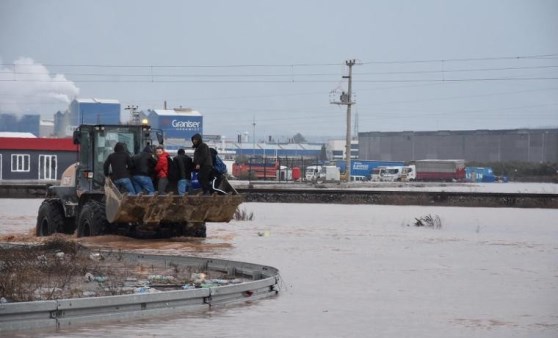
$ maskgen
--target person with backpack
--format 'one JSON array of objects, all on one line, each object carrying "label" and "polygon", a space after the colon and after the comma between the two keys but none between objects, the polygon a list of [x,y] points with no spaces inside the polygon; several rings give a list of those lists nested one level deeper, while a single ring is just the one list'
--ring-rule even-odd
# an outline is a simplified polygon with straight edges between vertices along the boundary
[{"label": "person with backpack", "polygon": [[157,192],[162,195],[166,193],[166,190],[169,182],[168,178],[169,172],[169,154],[165,151],[163,146],[157,146],[156,149],[157,163],[155,167],[155,172],[157,180]]},{"label": "person with backpack", "polygon": [[210,177],[213,166],[213,164],[209,148],[207,144],[202,141],[202,136],[198,133],[191,137],[192,143],[192,147],[195,149],[193,162],[194,164],[194,169],[198,171],[198,179],[201,186],[204,195],[210,195],[211,189]]},{"label": "person with backpack", "polygon": [[182,196],[189,193],[191,189],[191,178],[192,174],[193,164],[192,158],[185,154],[185,150],[181,148],[178,150],[177,155],[173,160],[176,166],[178,174],[177,190],[179,195]]},{"label": "person with backpack", "polygon": [[212,173],[211,175],[214,180],[213,186],[214,190],[216,190],[220,191],[218,188],[222,181],[224,176],[227,172],[227,168],[225,164],[218,155],[218,151],[214,148],[210,148],[210,151],[212,159],[213,164]]}]

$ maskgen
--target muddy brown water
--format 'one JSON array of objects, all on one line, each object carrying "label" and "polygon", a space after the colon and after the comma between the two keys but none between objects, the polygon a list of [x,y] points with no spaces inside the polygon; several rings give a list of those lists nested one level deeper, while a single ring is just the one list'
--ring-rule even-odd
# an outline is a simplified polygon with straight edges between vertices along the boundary
[{"label": "muddy brown water", "polygon": [[[196,314],[183,314],[139,320],[89,325],[60,330],[21,331],[9,335],[19,337],[357,337],[558,337],[558,229],[558,210],[351,205],[244,203],[240,208],[254,214],[254,220],[209,224],[207,239],[180,238],[160,240],[143,240],[114,236],[74,239],[90,247],[95,247],[229,259],[273,266],[279,269],[282,277],[282,288],[278,297]],[[36,212],[41,201],[37,199],[18,200],[0,199],[0,241],[33,242]],[[430,214],[439,216],[442,221],[441,229],[418,228],[412,225],[415,218]]]}]

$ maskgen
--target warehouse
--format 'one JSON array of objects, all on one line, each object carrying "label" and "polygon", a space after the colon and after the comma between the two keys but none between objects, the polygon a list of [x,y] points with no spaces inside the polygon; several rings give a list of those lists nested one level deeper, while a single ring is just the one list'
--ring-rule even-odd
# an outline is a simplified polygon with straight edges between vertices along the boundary
[{"label": "warehouse", "polygon": [[359,140],[359,157],[364,160],[407,161],[426,159],[454,159],[459,158],[467,161],[484,162],[501,162],[514,161],[538,163],[558,163],[558,129],[513,129],[511,130],[476,130],[454,131],[432,131],[374,132],[363,132],[358,134]]}]

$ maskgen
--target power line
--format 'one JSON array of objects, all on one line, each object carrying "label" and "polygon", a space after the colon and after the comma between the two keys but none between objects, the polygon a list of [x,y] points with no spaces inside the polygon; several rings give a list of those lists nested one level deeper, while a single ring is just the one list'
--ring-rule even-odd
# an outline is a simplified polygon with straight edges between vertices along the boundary
[{"label": "power line", "polygon": [[[99,80],[70,80],[52,79],[48,80],[40,79],[0,79],[0,82],[11,82],[64,83],[110,83],[114,84],[123,83],[207,83],[293,83],[330,83],[333,81],[319,80],[162,80],[158,79],[148,80]],[[390,80],[386,79],[372,80],[356,80],[353,82],[364,83],[424,83],[435,82],[439,83],[446,82],[478,82],[501,81],[523,81],[546,80],[558,80],[558,77],[507,77],[503,78],[477,78],[455,79],[410,79]]]},{"label": "power line", "polygon": [[[51,64],[47,63],[42,65],[48,67],[80,67],[103,68],[147,68],[151,69],[164,68],[254,68],[277,67],[308,67],[331,66],[339,66],[345,63],[303,63],[281,64],[239,64],[217,65],[126,65],[96,64]],[[529,55],[515,56],[486,57],[470,58],[429,59],[413,60],[400,60],[374,61],[356,62],[360,65],[373,64],[399,64],[422,63],[449,62],[493,61],[506,60],[528,60],[533,59],[542,60],[558,58],[558,53],[552,54]],[[32,66],[38,64],[24,64],[2,63],[0,66],[11,66],[15,67],[26,66]]]},{"label": "power line", "polygon": [[[140,77],[160,77],[177,78],[186,77],[217,78],[222,77],[226,78],[235,77],[245,78],[254,77],[304,77],[337,76],[337,73],[295,73],[273,74],[161,74],[145,73],[141,74],[119,73],[81,73],[65,72],[64,76],[72,75],[73,76],[103,76]],[[558,65],[544,65],[540,66],[511,67],[493,68],[473,68],[434,70],[412,71],[400,71],[378,72],[358,72],[358,75],[384,75],[407,74],[430,74],[460,72],[502,71],[507,70],[526,70],[541,69],[558,68]],[[45,74],[42,72],[36,72],[8,71],[0,71],[0,74],[21,75],[28,75]]]},{"label": "power line", "polygon": [[509,60],[515,60],[538,59],[549,59],[558,58],[558,54],[543,54],[541,55],[515,56],[493,57],[466,58],[440,59],[433,59],[413,60],[391,61],[372,61],[362,62],[363,65],[370,64],[399,64],[422,63],[459,62],[486,61]]}]

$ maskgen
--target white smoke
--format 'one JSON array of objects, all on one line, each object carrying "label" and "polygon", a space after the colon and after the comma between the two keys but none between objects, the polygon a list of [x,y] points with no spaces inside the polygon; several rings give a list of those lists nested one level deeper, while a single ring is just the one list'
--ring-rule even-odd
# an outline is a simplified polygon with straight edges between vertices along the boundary
[{"label": "white smoke", "polygon": [[28,114],[40,114],[42,118],[52,119],[57,110],[65,110],[70,102],[79,94],[79,88],[71,81],[67,80],[65,76],[61,74],[55,74],[51,75],[48,69],[40,63],[36,63],[33,59],[25,57],[21,57],[12,64],[3,64],[0,58],[0,103],[0,113],[13,113],[17,115]]}]

